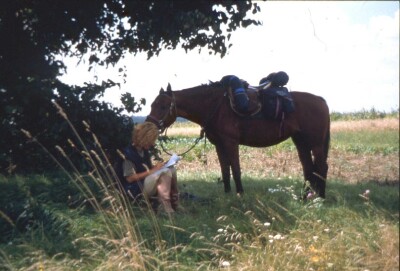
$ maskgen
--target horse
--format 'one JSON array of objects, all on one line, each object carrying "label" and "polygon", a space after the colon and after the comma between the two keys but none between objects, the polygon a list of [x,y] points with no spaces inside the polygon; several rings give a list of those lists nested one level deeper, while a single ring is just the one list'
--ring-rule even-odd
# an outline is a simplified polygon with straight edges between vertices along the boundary
[{"label": "horse", "polygon": [[225,192],[231,192],[230,184],[231,170],[236,187],[237,194],[241,195],[244,191],[241,180],[241,171],[239,157],[239,145],[245,145],[253,147],[266,147],[274,145],[291,138],[296,146],[299,158],[302,165],[306,190],[305,194],[313,190],[320,198],[325,198],[325,192],[328,169],[327,163],[330,138],[330,117],[328,105],[323,98],[310,93],[290,91],[295,107],[295,111],[286,115],[283,122],[261,118],[244,117],[237,114],[231,108],[227,93],[227,88],[217,81],[202,85],[176,91],[172,91],[170,83],[165,91],[162,87],[159,94],[151,104],[151,111],[145,120],[155,123],[159,128],[161,133],[167,128],[174,123],[177,117],[181,117],[200,125],[208,140],[215,146],[220,165]]}]

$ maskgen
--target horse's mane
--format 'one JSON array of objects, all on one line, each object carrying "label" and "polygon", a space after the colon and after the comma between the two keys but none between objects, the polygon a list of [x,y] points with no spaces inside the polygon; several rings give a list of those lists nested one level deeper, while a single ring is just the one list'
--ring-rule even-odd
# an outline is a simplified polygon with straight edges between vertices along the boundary
[{"label": "horse's mane", "polygon": [[223,84],[219,81],[216,82],[210,81],[207,83],[203,84],[187,89],[183,89],[181,95],[188,96],[199,95],[203,96],[205,94],[203,93],[208,93],[208,95],[204,96],[209,98],[215,94],[219,95],[220,91],[215,91],[218,89],[223,89]]},{"label": "horse's mane", "polygon": [[209,80],[210,81],[206,84],[202,84],[201,86],[205,86],[216,87],[221,87],[222,85],[223,84],[219,81],[214,81],[216,82]]}]

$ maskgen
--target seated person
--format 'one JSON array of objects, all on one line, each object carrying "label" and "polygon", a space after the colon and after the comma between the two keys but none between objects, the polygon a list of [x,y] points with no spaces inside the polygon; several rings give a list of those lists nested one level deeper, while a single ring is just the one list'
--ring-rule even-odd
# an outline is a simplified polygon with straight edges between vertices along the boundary
[{"label": "seated person", "polygon": [[153,166],[149,150],[154,145],[158,135],[158,129],[154,123],[146,122],[140,124],[135,125],[132,135],[132,144],[126,147],[124,150],[125,159],[122,164],[124,180],[122,180],[122,184],[127,194],[136,197],[142,194],[147,198],[156,197],[166,213],[174,213],[178,206],[178,202],[179,198],[178,193],[176,169],[173,167],[165,168],[160,172],[164,165],[163,161]]}]

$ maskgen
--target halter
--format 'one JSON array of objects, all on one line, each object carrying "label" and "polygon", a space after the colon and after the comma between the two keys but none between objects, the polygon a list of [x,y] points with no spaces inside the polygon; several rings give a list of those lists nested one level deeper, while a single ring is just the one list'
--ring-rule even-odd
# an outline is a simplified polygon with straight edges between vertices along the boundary
[{"label": "halter", "polygon": [[150,115],[148,117],[147,115],[147,120],[149,120],[155,124],[157,125],[157,127],[161,130],[161,134],[167,127],[164,127],[165,121],[171,113],[171,116],[174,112],[175,114],[175,119],[177,115],[177,110],[175,98],[174,94],[172,92],[172,97],[171,97],[167,94],[162,93],[162,94],[159,95],[164,95],[171,99],[171,101],[169,109],[164,116],[160,120],[155,117]]},{"label": "halter", "polygon": [[[168,127],[164,127],[165,121],[168,117],[171,113],[171,115],[175,114],[175,119],[177,116],[177,109],[175,97],[173,93],[172,92],[170,97],[168,94],[163,93],[159,95],[164,95],[171,99],[171,103],[169,109],[163,117],[162,119],[158,120],[156,117],[149,115],[146,120],[148,120],[156,124],[157,126],[160,130],[160,136],[165,130],[165,136],[167,136],[166,133],[168,129]],[[185,151],[182,153],[177,156],[183,156],[194,148],[204,136],[204,130],[202,129],[199,137],[195,140],[194,144]],[[160,145],[163,151],[168,154],[171,155],[173,154],[167,151],[163,144],[163,140],[158,140],[160,141]]]}]

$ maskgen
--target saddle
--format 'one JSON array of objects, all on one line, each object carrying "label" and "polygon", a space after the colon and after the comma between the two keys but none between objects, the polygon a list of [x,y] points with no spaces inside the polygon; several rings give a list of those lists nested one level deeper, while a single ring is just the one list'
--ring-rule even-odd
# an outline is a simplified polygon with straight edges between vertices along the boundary
[{"label": "saddle", "polygon": [[228,87],[228,96],[232,110],[238,115],[244,117],[253,117],[260,116],[260,117],[272,120],[282,120],[284,113],[290,113],[295,111],[294,103],[290,93],[286,87],[282,87],[272,86],[268,83],[257,86],[247,86],[246,91],[248,99],[248,110],[245,112],[238,110],[235,104],[232,89]]},{"label": "saddle", "polygon": [[228,92],[227,90],[229,101],[230,101],[230,105],[232,109],[237,115],[242,116],[254,116],[258,114],[261,111],[262,107],[261,101],[259,98],[258,90],[255,89],[248,86],[245,90],[247,98],[248,98],[248,108],[246,112],[244,112],[238,109],[236,104],[234,100],[234,97],[233,92],[231,88],[228,88]]}]

